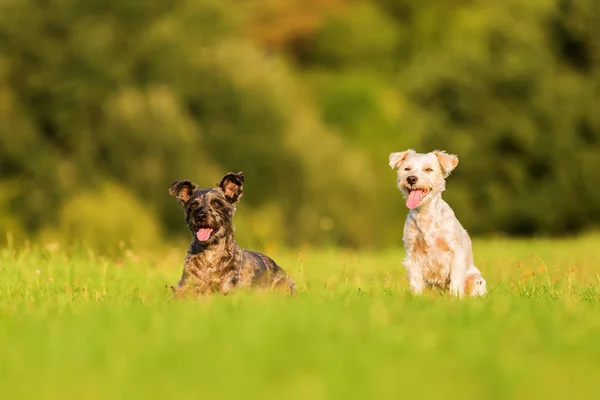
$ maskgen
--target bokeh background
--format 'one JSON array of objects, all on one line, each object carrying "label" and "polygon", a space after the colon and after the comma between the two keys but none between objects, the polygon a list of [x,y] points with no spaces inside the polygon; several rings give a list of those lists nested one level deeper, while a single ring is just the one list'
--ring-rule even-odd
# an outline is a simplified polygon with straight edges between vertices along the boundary
[{"label": "bokeh background", "polygon": [[444,194],[467,229],[474,235],[568,235],[592,229],[600,223],[600,2],[595,0],[245,0],[86,0],[1,0],[0,5],[0,229],[17,238],[86,242],[103,249],[122,241],[153,247],[187,235],[178,203],[166,193],[174,180],[190,179],[202,186],[214,185],[226,171],[245,171],[246,191],[236,217],[238,239],[243,245],[382,247],[399,246],[406,209],[387,163],[388,153],[413,147],[422,152],[440,148],[459,155],[461,161]]}]

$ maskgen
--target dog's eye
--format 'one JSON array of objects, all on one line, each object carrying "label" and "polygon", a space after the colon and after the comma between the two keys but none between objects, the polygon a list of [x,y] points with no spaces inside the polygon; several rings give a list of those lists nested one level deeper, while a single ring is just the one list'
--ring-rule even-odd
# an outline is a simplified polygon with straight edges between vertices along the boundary
[{"label": "dog's eye", "polygon": [[220,200],[216,199],[215,199],[211,201],[211,205],[214,207],[219,207],[223,206],[223,204]]},{"label": "dog's eye", "polygon": [[404,171],[409,171],[412,169],[410,167],[406,167],[405,166]]},{"label": "dog's eye", "polygon": [[425,171],[429,173],[434,171],[433,170],[432,168],[431,168],[426,168]]}]

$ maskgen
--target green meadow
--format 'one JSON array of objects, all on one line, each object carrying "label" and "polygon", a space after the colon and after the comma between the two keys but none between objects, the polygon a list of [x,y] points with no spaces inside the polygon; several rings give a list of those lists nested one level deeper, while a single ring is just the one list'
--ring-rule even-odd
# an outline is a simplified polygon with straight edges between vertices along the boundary
[{"label": "green meadow", "polygon": [[191,300],[171,299],[167,287],[178,281],[185,247],[145,252],[124,249],[107,258],[85,248],[65,249],[57,245],[12,247],[9,243],[0,250],[0,391],[6,399],[143,399],[155,398],[232,399],[394,399],[406,398],[467,399],[596,399],[600,394],[600,236],[558,240],[474,240],[475,258],[488,283],[489,295],[482,299],[456,299],[431,290],[419,298],[410,295],[402,263],[403,248],[383,252],[361,252],[305,249],[301,252],[266,249],[295,278],[299,291],[293,298],[278,293],[238,292],[230,296]]}]

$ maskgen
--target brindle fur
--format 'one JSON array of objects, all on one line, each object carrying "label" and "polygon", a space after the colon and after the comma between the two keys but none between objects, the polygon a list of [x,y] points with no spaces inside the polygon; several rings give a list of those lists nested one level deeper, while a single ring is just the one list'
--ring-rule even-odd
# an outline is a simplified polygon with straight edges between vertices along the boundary
[{"label": "brindle fur", "polygon": [[[240,248],[234,238],[234,231],[232,220],[236,206],[243,194],[244,177],[242,172],[226,174],[215,189],[199,189],[197,185],[186,180],[173,183],[169,190],[169,194],[176,197],[185,210],[185,220],[194,238],[187,253],[182,276],[177,288],[173,288],[176,294],[193,293],[201,295],[211,293],[226,294],[236,287],[248,287],[284,288],[291,293],[295,292],[295,286],[285,271],[270,258],[262,254]],[[213,232],[208,240],[200,242],[195,233],[201,228],[212,228]]]}]

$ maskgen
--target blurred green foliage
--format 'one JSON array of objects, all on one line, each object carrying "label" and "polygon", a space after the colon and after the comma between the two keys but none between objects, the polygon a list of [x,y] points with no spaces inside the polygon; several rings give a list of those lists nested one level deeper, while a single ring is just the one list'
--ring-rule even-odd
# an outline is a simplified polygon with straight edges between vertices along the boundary
[{"label": "blurred green foliage", "polygon": [[600,189],[594,183],[600,167],[600,2],[593,0],[452,0],[288,1],[261,0],[85,1],[2,0],[0,8],[0,227],[17,235],[48,235],[89,240],[100,247],[123,240],[149,244],[186,232],[177,203],[167,195],[167,187],[175,180],[192,179],[202,186],[214,185],[224,172],[243,170],[247,176],[246,191],[236,219],[242,244],[263,245],[271,243],[358,246],[384,246],[399,243],[405,208],[386,160],[389,153],[412,147],[424,152],[438,147],[459,155],[461,162],[451,179],[446,197],[467,229],[474,233],[563,234],[589,229],[600,222]]}]

